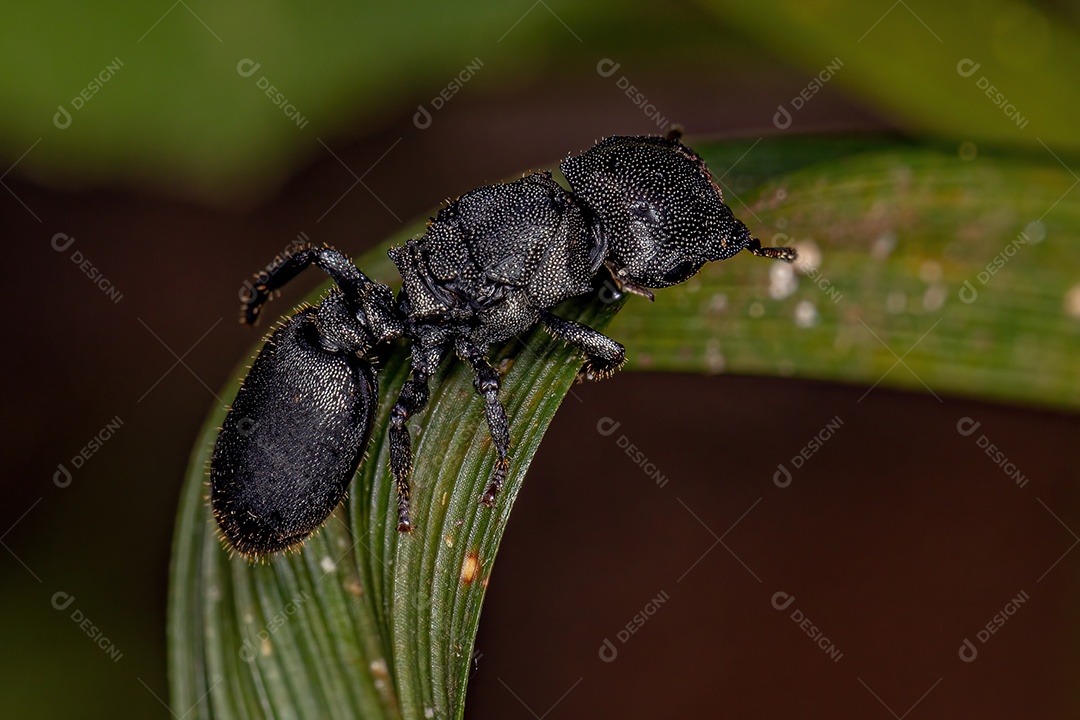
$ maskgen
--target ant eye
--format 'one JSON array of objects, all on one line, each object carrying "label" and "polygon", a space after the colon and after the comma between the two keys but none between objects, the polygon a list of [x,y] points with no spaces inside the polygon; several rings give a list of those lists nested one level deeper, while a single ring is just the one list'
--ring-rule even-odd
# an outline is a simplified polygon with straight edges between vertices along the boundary
[{"label": "ant eye", "polygon": [[663,275],[663,281],[668,284],[678,284],[688,279],[698,271],[703,263],[689,260],[680,263]]}]

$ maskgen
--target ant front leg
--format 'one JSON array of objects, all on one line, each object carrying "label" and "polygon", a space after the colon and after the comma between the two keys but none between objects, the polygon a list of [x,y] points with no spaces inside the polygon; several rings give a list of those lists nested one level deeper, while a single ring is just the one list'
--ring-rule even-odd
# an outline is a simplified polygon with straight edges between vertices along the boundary
[{"label": "ant front leg", "polygon": [[498,374],[487,360],[483,351],[465,340],[458,340],[455,344],[458,355],[472,366],[475,378],[474,384],[477,394],[481,395],[485,402],[485,414],[493,444],[498,454],[488,487],[480,499],[482,503],[489,506],[493,505],[504,483],[509,464],[508,455],[510,442],[509,433],[509,425],[504,408],[498,397],[500,383]]},{"label": "ant front leg", "polygon": [[578,348],[586,354],[586,362],[580,376],[592,380],[606,379],[619,370],[626,360],[625,349],[622,345],[590,327],[556,316],[545,310],[540,312],[540,320],[553,335]]},{"label": "ant front leg", "polygon": [[397,401],[391,411],[389,430],[390,458],[391,470],[397,490],[398,530],[404,533],[412,530],[409,500],[410,493],[409,478],[412,468],[411,440],[406,423],[411,416],[425,407],[429,399],[428,380],[437,368],[444,354],[444,349],[441,345],[414,345],[412,353],[412,376],[403,385]]}]

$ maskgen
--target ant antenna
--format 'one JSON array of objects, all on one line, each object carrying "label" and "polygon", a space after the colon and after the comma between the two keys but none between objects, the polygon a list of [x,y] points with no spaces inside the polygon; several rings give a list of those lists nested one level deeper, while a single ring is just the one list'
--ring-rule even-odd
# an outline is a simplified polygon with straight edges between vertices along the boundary
[{"label": "ant antenna", "polygon": [[797,252],[794,248],[784,247],[763,247],[757,238],[751,237],[747,247],[751,253],[757,256],[781,260],[791,263],[797,259]]}]

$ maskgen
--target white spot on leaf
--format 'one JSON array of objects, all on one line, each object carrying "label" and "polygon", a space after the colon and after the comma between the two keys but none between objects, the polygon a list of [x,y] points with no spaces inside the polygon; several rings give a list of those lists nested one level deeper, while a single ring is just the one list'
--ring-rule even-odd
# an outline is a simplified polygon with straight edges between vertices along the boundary
[{"label": "white spot on leaf", "polygon": [[796,306],[794,315],[796,326],[803,328],[808,328],[818,324],[820,317],[814,304],[808,300],[802,300]]}]

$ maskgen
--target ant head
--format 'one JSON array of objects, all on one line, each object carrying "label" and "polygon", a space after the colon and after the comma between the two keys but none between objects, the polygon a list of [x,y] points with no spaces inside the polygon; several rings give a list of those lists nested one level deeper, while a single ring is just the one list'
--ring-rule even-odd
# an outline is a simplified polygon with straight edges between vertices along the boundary
[{"label": "ant head", "polygon": [[734,218],[701,157],[676,139],[650,136],[626,137],[608,137],[580,155],[565,159],[560,167],[573,189],[573,193],[591,215],[602,242],[607,243],[607,261],[621,282],[647,288],[660,288],[686,281],[708,261],[726,259],[757,244],[743,223]]}]

